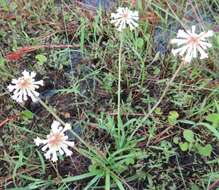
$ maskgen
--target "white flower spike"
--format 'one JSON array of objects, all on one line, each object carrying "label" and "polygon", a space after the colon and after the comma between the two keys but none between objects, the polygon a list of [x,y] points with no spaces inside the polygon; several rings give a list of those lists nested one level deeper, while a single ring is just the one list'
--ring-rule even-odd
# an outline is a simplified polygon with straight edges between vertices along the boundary
[{"label": "white flower spike", "polygon": [[36,75],[36,73],[34,72],[30,72],[30,73],[25,70],[22,72],[23,76],[17,79],[12,79],[11,84],[7,87],[10,92],[13,92],[13,94],[12,98],[18,102],[21,103],[27,100],[29,95],[33,102],[36,102],[37,100],[36,96],[37,98],[39,95],[39,93],[35,90],[39,88],[39,86],[43,86],[43,80],[37,81],[34,79]]},{"label": "white flower spike", "polygon": [[178,54],[184,58],[182,59],[186,62],[191,62],[193,58],[197,58],[199,55],[200,53],[200,59],[204,59],[208,57],[208,55],[205,51],[212,46],[211,44],[207,42],[207,38],[213,36],[213,31],[202,32],[199,34],[195,33],[196,27],[197,26],[192,26],[191,30],[185,30],[187,31],[181,30],[179,30],[177,34],[177,38],[170,41],[171,44],[176,44],[180,47],[172,50],[173,55],[177,55]]},{"label": "white flower spike", "polygon": [[116,12],[111,14],[111,23],[115,25],[116,29],[119,31],[121,31],[126,28],[127,24],[129,26],[131,30],[132,30],[137,27],[138,27],[138,23],[137,23],[139,19],[138,11],[132,11],[127,8],[123,7],[119,7]]},{"label": "white flower spike", "polygon": [[45,145],[42,147],[42,151],[47,152],[44,154],[46,159],[50,159],[54,162],[56,162],[58,159],[57,153],[58,151],[60,155],[62,155],[66,154],[66,156],[70,156],[72,155],[72,151],[67,148],[70,147],[74,147],[74,142],[72,141],[68,141],[68,136],[65,135],[64,132],[71,129],[71,128],[70,124],[67,123],[64,128],[61,126],[60,122],[54,120],[51,126],[51,130],[49,135],[47,135],[47,139],[40,139],[38,136],[34,141],[37,146],[40,146],[41,144]]}]

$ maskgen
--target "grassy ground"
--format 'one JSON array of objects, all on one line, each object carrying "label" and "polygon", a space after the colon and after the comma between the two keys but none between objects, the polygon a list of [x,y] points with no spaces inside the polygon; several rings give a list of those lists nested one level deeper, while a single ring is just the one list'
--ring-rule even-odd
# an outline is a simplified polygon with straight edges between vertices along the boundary
[{"label": "grassy ground", "polygon": [[[0,173],[0,189],[107,189],[134,189],[138,190],[149,189],[216,189],[219,184],[219,100],[219,63],[218,59],[219,39],[219,0],[183,0],[179,1],[169,0],[133,1],[132,8],[138,10],[140,14],[140,27],[134,32],[127,31],[123,37],[123,45],[121,51],[122,74],[121,83],[121,117],[117,118],[117,98],[118,68],[120,41],[120,36],[113,26],[109,22],[110,12],[99,11],[95,12],[93,8],[89,7],[78,1],[39,1],[15,0],[10,3],[4,0],[0,0],[0,42],[1,46],[0,57]],[[172,55],[169,40],[175,37],[178,29],[184,26],[189,27],[194,24],[202,30],[215,30],[215,35],[212,41],[213,47],[209,52],[209,58],[201,61],[197,59],[190,64],[183,66],[159,105],[148,118],[147,115],[159,99],[167,83],[176,71],[181,61]],[[74,134],[69,133],[69,137],[76,142],[76,149],[71,157],[63,158],[56,163],[45,160],[43,153],[32,141],[38,136],[43,137],[49,133],[51,124],[55,117],[49,112],[51,108],[63,121],[72,123],[73,131],[83,139],[85,143],[75,138]],[[45,85],[40,89],[41,99],[50,107],[45,109],[40,103],[33,103],[29,101],[24,104],[18,104],[11,99],[7,86],[13,77],[19,77],[24,69],[37,72],[37,79],[44,79]],[[121,1],[120,5],[132,7],[128,1]],[[112,12],[118,7],[116,3],[112,3]]]}]

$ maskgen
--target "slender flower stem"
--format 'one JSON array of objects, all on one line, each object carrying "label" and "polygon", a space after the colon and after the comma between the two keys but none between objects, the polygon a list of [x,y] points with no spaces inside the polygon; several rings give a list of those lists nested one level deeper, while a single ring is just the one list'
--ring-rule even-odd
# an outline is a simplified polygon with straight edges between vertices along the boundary
[{"label": "slender flower stem", "polygon": [[[44,103],[38,96],[37,98],[39,102],[47,111],[53,115],[56,120],[60,122],[64,127],[66,123],[58,116],[52,108],[46,105],[46,103]],[[72,134],[83,144],[89,149],[91,148],[90,145],[89,145],[76,133],[72,130],[71,129]]]},{"label": "slender flower stem", "polygon": [[130,137],[131,139],[134,135],[142,125],[151,115],[161,102],[165,96],[173,82],[181,69],[185,64],[185,63],[183,60],[175,72],[170,80],[167,84],[161,96],[157,102],[143,119],[138,125],[132,133]]},{"label": "slender flower stem", "polygon": [[122,54],[123,38],[123,33],[121,33],[120,38],[120,42],[119,55],[118,70],[118,90],[117,94],[118,92],[117,107],[118,105],[117,110],[117,115],[118,119],[120,116],[120,112],[121,98],[121,64]]}]

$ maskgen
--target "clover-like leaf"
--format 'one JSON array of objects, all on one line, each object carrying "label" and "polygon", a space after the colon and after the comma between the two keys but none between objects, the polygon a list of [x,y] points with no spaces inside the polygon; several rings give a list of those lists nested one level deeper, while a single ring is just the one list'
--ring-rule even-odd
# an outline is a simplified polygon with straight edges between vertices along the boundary
[{"label": "clover-like leaf", "polygon": [[186,129],[185,131],[184,129],[183,136],[187,142],[192,143],[195,141],[194,136],[194,134],[192,130]]}]

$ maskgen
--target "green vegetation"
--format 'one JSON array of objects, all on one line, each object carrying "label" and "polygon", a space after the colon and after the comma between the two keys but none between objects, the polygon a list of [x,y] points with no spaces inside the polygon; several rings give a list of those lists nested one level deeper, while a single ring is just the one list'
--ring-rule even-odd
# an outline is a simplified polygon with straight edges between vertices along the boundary
[{"label": "green vegetation", "polygon": [[[1,46],[0,59],[0,189],[23,189],[27,190],[40,189],[52,189],[67,190],[75,189],[88,190],[92,189],[119,190],[132,189],[140,190],[171,189],[190,189],[195,190],[219,188],[219,60],[219,32],[218,0],[196,0],[192,1],[182,0],[151,0],[121,1],[112,4],[111,10],[94,9],[78,0],[70,1],[41,0],[37,1],[19,0],[10,1],[0,0],[0,42]],[[199,32],[203,31],[214,30],[215,36],[210,40],[213,46],[208,52],[208,58],[201,60],[197,58],[187,64],[182,64],[180,57],[174,57],[171,50],[170,40],[176,37],[177,30],[196,25]],[[37,136],[44,137],[50,132],[51,123],[55,120],[72,124],[72,130],[68,133],[69,139],[75,142],[73,153],[70,157],[59,156],[58,162],[54,163],[46,159],[41,149],[34,144],[34,140]],[[34,103],[29,100],[20,104],[13,100],[7,88],[13,78],[18,78],[25,69],[29,71],[35,71],[37,80],[44,80],[44,86],[39,88],[41,102]],[[139,11],[139,27],[132,31],[126,29],[121,35],[110,22],[110,14],[116,10],[118,6],[122,6]],[[165,91],[166,86],[170,87]]]}]

